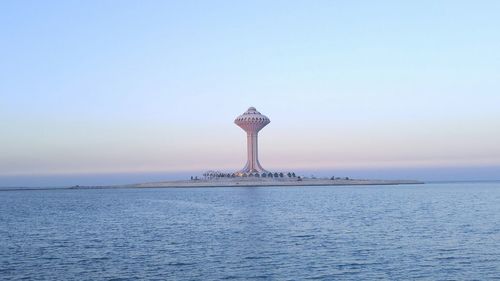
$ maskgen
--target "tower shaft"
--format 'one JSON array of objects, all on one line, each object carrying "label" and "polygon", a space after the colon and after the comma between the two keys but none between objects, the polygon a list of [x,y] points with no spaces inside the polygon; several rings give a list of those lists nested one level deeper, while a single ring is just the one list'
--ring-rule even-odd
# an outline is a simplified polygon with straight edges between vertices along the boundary
[{"label": "tower shaft", "polygon": [[258,157],[258,133],[256,132],[247,132],[247,163],[244,169],[242,169],[246,172],[268,172],[264,169],[263,169],[259,162]]}]

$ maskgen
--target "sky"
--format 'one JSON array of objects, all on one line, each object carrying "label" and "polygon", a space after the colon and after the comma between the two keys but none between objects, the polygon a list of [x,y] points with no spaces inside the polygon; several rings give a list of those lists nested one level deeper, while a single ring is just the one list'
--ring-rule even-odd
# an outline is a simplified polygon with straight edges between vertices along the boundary
[{"label": "sky", "polygon": [[71,1],[1,1],[0,9],[0,184],[22,184],[29,177],[43,177],[56,175],[127,174],[183,175],[208,170],[234,171],[243,167],[246,160],[246,135],[232,121],[252,105],[272,121],[259,135],[259,159],[264,168],[271,170],[291,170],[322,173],[338,172],[381,177],[409,176],[425,179],[500,179],[500,1],[146,1]]}]

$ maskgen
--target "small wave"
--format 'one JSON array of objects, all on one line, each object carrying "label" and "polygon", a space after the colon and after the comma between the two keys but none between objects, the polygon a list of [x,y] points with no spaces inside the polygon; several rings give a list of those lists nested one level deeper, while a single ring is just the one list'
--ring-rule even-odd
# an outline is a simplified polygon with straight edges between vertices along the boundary
[{"label": "small wave", "polygon": [[294,235],[290,237],[297,238],[314,238],[314,235]]},{"label": "small wave", "polygon": [[194,263],[178,262],[170,262],[172,263],[168,263],[167,265],[172,266],[185,266],[194,265]]},{"label": "small wave", "polygon": [[249,257],[245,257],[243,258],[247,260],[251,260],[264,259],[268,257],[258,256],[247,256]]}]

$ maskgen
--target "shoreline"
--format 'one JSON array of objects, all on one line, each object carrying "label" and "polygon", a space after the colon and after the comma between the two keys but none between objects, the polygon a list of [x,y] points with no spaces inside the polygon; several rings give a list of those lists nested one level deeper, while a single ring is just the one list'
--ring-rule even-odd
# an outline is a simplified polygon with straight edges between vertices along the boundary
[{"label": "shoreline", "polygon": [[337,179],[333,180],[329,179],[305,179],[299,180],[295,178],[293,179],[285,179],[239,178],[231,178],[229,179],[215,179],[207,180],[203,179],[195,180],[184,180],[144,183],[125,185],[121,185],[118,187],[139,188],[179,188],[230,187],[266,187],[309,186],[349,186],[372,185],[391,185],[414,184],[425,184],[424,182],[415,180],[378,180],[356,179]]},{"label": "shoreline", "polygon": [[130,189],[153,188],[208,188],[231,187],[283,187],[306,186],[363,186],[390,185],[425,184],[425,182],[416,180],[379,180],[357,179],[337,179],[333,180],[329,179],[304,179],[300,180],[294,179],[274,179],[244,178],[232,178],[228,179],[215,179],[207,180],[203,179],[195,180],[181,180],[128,184],[110,185],[72,186],[50,187],[20,187],[0,188],[0,191],[33,191],[56,190],[73,190],[96,189]]}]

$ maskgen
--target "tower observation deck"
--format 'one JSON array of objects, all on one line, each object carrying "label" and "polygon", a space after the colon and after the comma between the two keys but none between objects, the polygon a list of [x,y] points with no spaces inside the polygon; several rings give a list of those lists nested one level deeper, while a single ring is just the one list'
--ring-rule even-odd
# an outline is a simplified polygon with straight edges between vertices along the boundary
[{"label": "tower observation deck", "polygon": [[270,123],[270,119],[256,110],[254,107],[250,107],[246,112],[239,116],[235,119],[234,123],[243,129],[247,134],[247,162],[244,168],[236,173],[240,174],[257,173],[267,172],[260,164],[258,158],[258,132],[268,124]]}]

